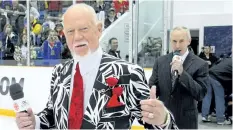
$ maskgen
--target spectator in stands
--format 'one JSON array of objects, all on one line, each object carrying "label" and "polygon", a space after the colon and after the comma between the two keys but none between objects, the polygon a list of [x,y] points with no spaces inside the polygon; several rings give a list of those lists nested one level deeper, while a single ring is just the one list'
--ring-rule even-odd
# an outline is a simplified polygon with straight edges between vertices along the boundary
[{"label": "spectator in stands", "polygon": [[27,50],[27,35],[25,34],[24,33],[21,37],[21,41],[19,45],[19,46],[21,49],[22,57],[26,60],[28,50],[27,52],[28,48]]},{"label": "spectator in stands", "polygon": [[114,9],[112,7],[109,11],[107,19],[106,18],[104,23],[105,25],[104,24],[105,28],[106,28],[112,24],[113,22],[117,20],[116,14]]},{"label": "spectator in stands", "polygon": [[30,15],[33,15],[35,17],[33,18],[39,20],[40,14],[37,9],[38,8],[33,7],[31,2],[30,5]]},{"label": "spectator in stands", "polygon": [[42,26],[46,25],[47,24],[48,24],[50,29],[53,30],[55,29],[55,24],[49,17],[51,16],[47,15],[45,17],[45,21]]},{"label": "spectator in stands", "polygon": [[123,13],[124,12],[129,9],[129,1],[127,0],[113,0],[113,4],[115,9],[115,12],[116,14],[120,12],[121,10],[122,9],[123,9]]},{"label": "spectator in stands", "polygon": [[216,63],[218,60],[219,59],[215,56],[213,55],[215,54],[211,53],[211,47],[210,46],[206,46],[204,47],[204,51],[203,55],[200,56],[200,58],[201,58],[207,62],[209,66],[209,68],[213,66],[212,65]]},{"label": "spectator in stands", "polygon": [[[23,65],[27,65],[27,61],[28,53],[30,51],[30,65],[34,65],[34,61],[37,57],[36,47],[37,48],[39,47],[30,46],[30,49],[29,50],[28,52],[27,41],[27,37],[26,33],[23,33],[20,40],[18,45],[16,46],[15,47],[14,58],[17,62],[17,64],[18,66]],[[33,40],[30,40],[30,44],[31,42]]]},{"label": "spectator in stands", "polygon": [[[230,121],[225,119],[224,115],[225,111],[225,92],[227,92],[226,96],[227,95],[230,95],[232,92],[232,58],[226,58],[218,64],[212,67],[209,72],[210,77],[209,78],[210,82],[210,86],[207,89],[207,93],[203,100],[202,109],[202,121],[205,122],[211,122],[209,114],[210,105],[212,97],[212,91],[214,91],[215,100],[216,108],[217,124],[222,125],[231,124],[231,122]],[[226,90],[224,93],[224,89]]]},{"label": "spectator in stands", "polygon": [[31,6],[38,10],[38,5],[37,7],[38,3],[38,0],[31,0],[30,3]]},{"label": "spectator in stands", "polygon": [[59,40],[57,36],[57,35],[56,31],[52,30],[50,30],[48,39],[45,41],[44,42],[42,46],[43,59],[61,59],[62,49],[63,48],[62,44]]},{"label": "spectator in stands", "polygon": [[114,2],[110,1],[106,0],[108,1],[104,1],[105,9],[105,10],[103,11],[108,12],[110,8],[113,8],[112,3]]},{"label": "spectator in stands", "polygon": [[26,11],[26,7],[22,4],[20,4],[18,0],[13,0],[12,3],[12,7],[13,11],[25,12]]},{"label": "spectator in stands", "polygon": [[2,9],[11,10],[12,8],[12,1],[10,0],[1,0],[0,3],[1,6],[0,6]]},{"label": "spectator in stands", "polygon": [[96,7],[98,8],[95,8],[95,11],[100,12],[100,11],[104,11],[105,9],[105,5],[103,0],[96,0]]},{"label": "spectator in stands", "polygon": [[10,19],[10,24],[12,25],[13,29],[13,31],[17,33],[17,35],[22,35],[24,28],[24,20],[26,9],[27,8],[23,5],[18,3],[18,0],[13,0],[12,3],[12,10],[15,12],[12,14],[8,14],[8,18]]},{"label": "spectator in stands", "polygon": [[38,35],[40,35],[42,31],[42,27],[39,21],[38,22],[38,18],[37,20],[31,13],[30,17],[31,29],[32,29],[31,34],[33,37],[33,45],[37,45],[36,40],[37,42]]},{"label": "spectator in stands", "polygon": [[47,0],[39,1],[41,0],[37,1],[37,10],[38,10],[40,14],[40,18],[39,18],[42,23],[43,23],[45,19],[45,15],[47,15],[48,4]]},{"label": "spectator in stands", "polygon": [[47,37],[48,39],[50,29],[49,24],[43,24],[43,27],[41,35],[41,40],[42,44],[46,39],[47,41]]},{"label": "spectator in stands", "polygon": [[15,47],[14,58],[17,62],[17,65],[26,65],[28,51],[27,46],[27,35],[24,33],[23,33],[20,40],[18,45],[16,46]]},{"label": "spectator in stands", "polygon": [[17,41],[17,37],[15,33],[12,32],[12,26],[10,24],[6,24],[5,28],[4,26],[4,31],[2,40],[3,52],[4,52],[3,57],[4,60],[13,60],[13,56],[15,49],[14,45],[15,45]]},{"label": "spectator in stands", "polygon": [[47,11],[48,7],[48,3],[47,0],[39,1],[41,0],[37,1],[37,3],[38,9],[37,7],[38,11]]},{"label": "spectator in stands", "polygon": [[117,14],[117,18],[118,18],[124,14],[125,12],[123,8],[123,6]]},{"label": "spectator in stands", "polygon": [[118,58],[121,58],[120,53],[120,51],[117,51],[118,46],[118,42],[117,38],[114,38],[114,37],[110,39],[109,42],[110,47],[111,47],[108,53],[109,54]]},{"label": "spectator in stands", "polygon": [[48,11],[49,15],[54,17],[58,17],[58,14],[61,13],[62,9],[62,1],[58,1],[52,0],[54,1],[48,1]]},{"label": "spectator in stands", "polygon": [[32,32],[36,35],[40,34],[42,30],[42,26],[38,19],[35,18],[34,15],[30,15],[30,20]]},{"label": "spectator in stands", "polygon": [[56,33],[57,31],[59,41],[61,41],[63,45],[66,43],[66,39],[63,31],[63,25],[61,23],[57,23],[55,29]]},{"label": "spectator in stands", "polygon": [[6,25],[7,21],[7,19],[3,12],[0,12],[0,33],[3,32],[4,26]]},{"label": "spectator in stands", "polygon": [[17,44],[17,39],[18,37],[16,33],[14,32],[13,31],[12,26],[10,24],[6,24],[4,28],[3,34],[2,35],[3,45],[5,45],[5,44],[10,42],[14,44],[14,45]]},{"label": "spectator in stands", "polygon": [[105,14],[105,8],[106,10],[105,5],[103,0],[96,0],[96,5],[94,7],[95,10],[97,15],[97,19],[101,22],[102,22],[103,26],[103,30],[104,28]]}]

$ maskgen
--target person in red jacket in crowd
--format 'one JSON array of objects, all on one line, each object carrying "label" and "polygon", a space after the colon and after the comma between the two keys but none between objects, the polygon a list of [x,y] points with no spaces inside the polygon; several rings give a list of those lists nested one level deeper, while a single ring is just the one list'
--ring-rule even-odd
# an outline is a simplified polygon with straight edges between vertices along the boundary
[{"label": "person in red jacket in crowd", "polygon": [[55,32],[56,30],[59,41],[61,41],[63,45],[66,43],[66,39],[63,31],[63,25],[61,23],[57,23],[55,27]]},{"label": "person in red jacket in crowd", "polygon": [[116,14],[120,12],[121,8],[123,8],[124,12],[129,9],[129,1],[127,0],[113,0],[113,4],[115,9]]},{"label": "person in red jacket in crowd", "polygon": [[50,15],[50,16],[57,17],[58,17],[58,15],[62,10],[62,1],[48,1],[48,11]]}]

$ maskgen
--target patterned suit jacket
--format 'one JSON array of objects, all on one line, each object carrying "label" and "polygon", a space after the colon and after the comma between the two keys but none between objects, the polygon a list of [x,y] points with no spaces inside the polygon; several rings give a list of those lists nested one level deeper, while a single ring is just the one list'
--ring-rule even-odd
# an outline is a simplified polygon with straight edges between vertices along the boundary
[{"label": "patterned suit jacket", "polygon": [[[142,124],[141,117],[140,101],[149,97],[149,88],[146,83],[146,79],[142,68],[136,65],[129,63],[104,53],[102,57],[101,61],[95,82],[92,90],[92,94],[89,100],[89,103],[84,113],[83,122],[81,128],[84,129],[130,129],[133,121],[136,117]],[[72,67],[75,61],[71,60],[62,64],[56,65],[54,69],[52,74],[51,87],[49,99],[46,108],[41,112],[38,115],[41,121],[40,126],[41,129],[47,129],[51,128],[62,129],[67,129],[68,127],[69,102],[71,81],[72,75]],[[114,76],[113,75],[119,76],[119,85],[124,89],[122,95],[118,98],[124,105],[119,107],[111,108],[105,108],[112,94],[108,86],[106,85],[105,78]],[[171,122],[169,126],[171,128],[177,128],[172,116]],[[160,128],[158,127],[154,127],[148,124],[143,125],[147,128]]]}]

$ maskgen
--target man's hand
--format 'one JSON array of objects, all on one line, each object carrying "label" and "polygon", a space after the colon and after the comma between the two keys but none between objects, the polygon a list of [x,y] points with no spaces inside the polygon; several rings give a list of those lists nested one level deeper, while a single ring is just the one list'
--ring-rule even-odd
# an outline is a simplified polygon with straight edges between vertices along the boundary
[{"label": "man's hand", "polygon": [[20,14],[19,11],[15,10],[17,11],[13,11],[13,15],[15,16]]},{"label": "man's hand", "polygon": [[209,61],[207,61],[208,65],[211,65],[211,62]]},{"label": "man's hand", "polygon": [[30,107],[27,111],[27,113],[25,112],[16,113],[16,122],[19,129],[35,129],[35,123],[36,125],[35,117],[33,113],[31,108]]},{"label": "man's hand", "polygon": [[179,75],[181,75],[183,72],[183,65],[182,61],[180,57],[174,57],[173,61],[170,63],[172,72],[175,70],[177,70]]},{"label": "man's hand", "polygon": [[166,108],[162,102],[157,99],[156,98],[156,88],[154,87],[152,87],[150,93],[150,99],[146,100],[143,100],[140,102],[142,111],[142,120],[149,124],[155,125],[159,126],[164,124],[166,121],[166,117],[168,116],[167,113],[168,115]]}]

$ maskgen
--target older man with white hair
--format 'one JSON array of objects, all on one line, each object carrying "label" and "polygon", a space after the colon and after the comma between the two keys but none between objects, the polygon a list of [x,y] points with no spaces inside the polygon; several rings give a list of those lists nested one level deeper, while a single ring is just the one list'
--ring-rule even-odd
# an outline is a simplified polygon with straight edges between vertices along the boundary
[{"label": "older man with white hair", "polygon": [[99,39],[101,35],[102,26],[101,22],[98,22],[93,8],[85,4],[78,4],[70,7],[64,14],[64,31],[67,41],[68,47],[73,55],[73,59],[61,64],[56,65],[52,74],[50,96],[46,108],[38,114],[34,115],[31,108],[28,109],[27,113],[17,113],[16,120],[17,124],[20,129],[47,129],[51,128],[60,129],[130,129],[133,121],[136,117],[146,128],[158,129],[177,128],[172,116],[164,106],[162,102],[156,99],[156,92],[155,88],[150,89],[147,85],[143,69],[138,66],[119,59],[109,55],[103,52],[99,44]]},{"label": "older man with white hair", "polygon": [[188,47],[191,42],[191,38],[190,31],[185,27],[175,27],[170,34],[170,43],[174,52],[167,54],[169,55],[162,56],[156,59],[154,65],[152,75],[149,80],[149,86],[157,85],[157,95],[161,101],[163,101],[166,107],[173,113],[178,126],[181,129],[198,129],[198,119],[197,102],[203,99],[207,91],[206,86],[207,88],[208,74],[208,64],[197,56],[191,52],[189,52]]}]

